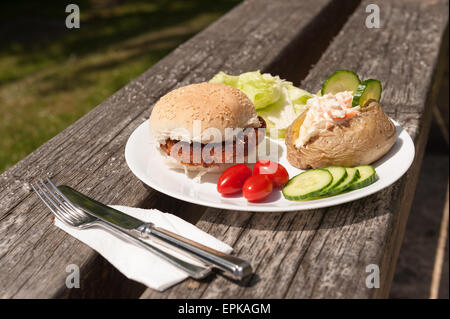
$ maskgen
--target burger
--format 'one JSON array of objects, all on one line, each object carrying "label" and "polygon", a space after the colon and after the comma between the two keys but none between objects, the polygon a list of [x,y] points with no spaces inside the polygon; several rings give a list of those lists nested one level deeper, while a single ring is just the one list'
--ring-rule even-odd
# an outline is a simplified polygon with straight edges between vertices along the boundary
[{"label": "burger", "polygon": [[221,172],[231,165],[242,162],[248,162],[251,154],[255,154],[257,146],[264,138],[266,124],[263,119],[256,114],[255,107],[246,95],[239,90],[225,84],[204,82],[178,88],[161,97],[154,106],[150,118],[150,135],[153,143],[160,152],[165,162],[170,168],[183,169],[186,173],[194,171],[203,174],[207,172]]}]

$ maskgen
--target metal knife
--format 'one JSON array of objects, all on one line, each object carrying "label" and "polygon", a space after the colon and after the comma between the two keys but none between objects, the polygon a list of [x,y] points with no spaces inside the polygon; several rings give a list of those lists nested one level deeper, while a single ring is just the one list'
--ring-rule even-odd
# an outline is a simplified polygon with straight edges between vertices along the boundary
[{"label": "metal knife", "polygon": [[208,247],[162,228],[156,226],[152,223],[147,223],[135,218],[115,209],[105,205],[81,193],[66,185],[61,185],[57,187],[71,202],[87,213],[98,218],[106,223],[111,224],[132,236],[144,239],[156,240],[157,242],[202,261],[208,265],[214,266],[229,274],[234,278],[241,279],[252,273],[251,265],[247,262],[241,259]]}]

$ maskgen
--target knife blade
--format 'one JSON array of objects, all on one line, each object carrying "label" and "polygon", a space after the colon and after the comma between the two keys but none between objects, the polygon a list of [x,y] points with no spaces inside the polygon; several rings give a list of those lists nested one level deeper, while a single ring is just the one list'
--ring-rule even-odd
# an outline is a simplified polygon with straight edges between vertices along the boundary
[{"label": "knife blade", "polygon": [[58,188],[71,202],[77,205],[83,209],[102,220],[115,224],[115,225],[125,229],[130,230],[136,229],[146,223],[142,221],[124,213],[108,206],[89,197],[79,192],[68,186],[64,185],[60,185]]}]

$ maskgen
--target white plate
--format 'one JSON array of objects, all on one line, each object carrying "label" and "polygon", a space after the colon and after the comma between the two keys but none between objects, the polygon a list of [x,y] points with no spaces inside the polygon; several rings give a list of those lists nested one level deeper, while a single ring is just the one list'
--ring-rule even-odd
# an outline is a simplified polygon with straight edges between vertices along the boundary
[{"label": "white plate", "polygon": [[[270,212],[281,211],[292,211],[313,209],[332,206],[348,202],[368,196],[385,188],[397,181],[409,168],[414,158],[415,152],[413,141],[407,132],[397,122],[393,121],[397,130],[397,140],[391,150],[379,160],[373,164],[379,177],[376,182],[366,187],[343,194],[322,199],[307,201],[290,201],[285,199],[280,191],[275,191],[262,203],[250,203],[241,195],[230,197],[223,197],[216,191],[216,183],[220,174],[208,174],[202,177],[202,183],[196,183],[185,175],[183,171],[169,169],[163,162],[160,153],[149,141],[149,124],[147,120],[138,127],[132,134],[126,143],[125,154],[126,162],[131,170],[141,181],[160,192],[181,200],[201,205],[224,209],[246,211]],[[280,142],[267,139],[271,143],[277,143],[280,152],[279,162],[288,170],[290,178],[303,171],[290,165],[286,158],[286,148],[282,139]]]}]

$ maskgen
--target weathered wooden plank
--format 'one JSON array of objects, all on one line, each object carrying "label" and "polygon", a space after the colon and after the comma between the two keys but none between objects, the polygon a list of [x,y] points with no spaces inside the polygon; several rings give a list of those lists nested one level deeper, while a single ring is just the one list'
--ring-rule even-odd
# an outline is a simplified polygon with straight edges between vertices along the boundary
[{"label": "weathered wooden plank", "polygon": [[[71,295],[76,296],[95,296],[95,287],[106,290],[105,281],[122,280],[112,267],[102,267],[102,263],[93,251],[53,226],[49,213],[25,184],[45,175],[52,176],[55,182],[69,184],[106,203],[145,207],[170,208],[170,212],[187,211],[186,218],[192,212],[201,213],[206,208],[192,205],[168,198],[164,195],[147,189],[131,173],[124,161],[124,146],[128,137],[135,128],[149,116],[151,106],[159,97],[175,87],[206,80],[220,70],[237,73],[276,65],[277,58],[284,57],[283,61],[288,62],[290,57],[293,63],[279,69],[281,74],[288,66],[290,70],[297,69],[302,72],[310,67],[292,53],[297,48],[307,47],[305,30],[313,32],[326,42],[333,29],[337,33],[345,18],[355,5],[356,1],[349,1],[342,5],[330,0],[298,1],[291,0],[275,1],[266,0],[260,1],[252,0],[243,3],[203,32],[184,44],[141,76],[119,91],[84,117],[0,176],[0,298],[50,297]],[[82,282],[80,291],[73,293],[65,290],[66,267],[69,263],[80,266]],[[124,280],[119,292],[110,291],[99,295],[118,296],[144,289]],[[341,8],[339,17],[331,19],[336,8]],[[119,287],[115,282],[108,287]],[[310,56],[306,63],[314,62]],[[237,214],[236,219],[246,216]]]},{"label": "weathered wooden plank", "polygon": [[[247,286],[239,286],[222,277],[198,285],[190,281],[162,293],[148,290],[143,294],[142,298],[212,298],[216,297],[227,298],[265,297],[282,298],[352,298],[387,297],[398,253],[415,188],[430,124],[430,108],[436,96],[432,87],[439,82],[438,60],[442,39],[447,23],[448,1],[377,1],[369,0],[362,3],[301,85],[315,93],[326,76],[338,68],[354,69],[364,78],[374,77],[381,80],[384,87],[382,100],[383,108],[409,132],[416,144],[416,157],[413,165],[405,177],[391,187],[364,199],[343,205],[315,211],[268,214],[254,213],[227,212],[215,209],[208,209],[199,222],[199,226],[235,247],[238,254],[249,259],[256,268],[256,275],[247,282]],[[365,7],[372,2],[381,7],[381,29],[365,29],[364,22],[366,18]],[[378,264],[381,272],[380,289],[366,289],[366,266],[370,264]]]}]

